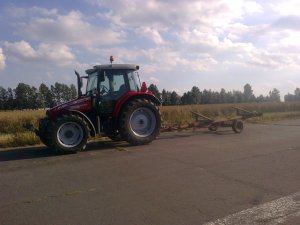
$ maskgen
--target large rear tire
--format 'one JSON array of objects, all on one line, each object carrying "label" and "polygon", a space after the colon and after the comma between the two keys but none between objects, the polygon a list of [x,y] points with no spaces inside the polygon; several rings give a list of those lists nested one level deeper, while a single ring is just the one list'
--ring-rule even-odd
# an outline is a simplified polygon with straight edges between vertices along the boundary
[{"label": "large rear tire", "polygon": [[147,144],[151,142],[156,138],[159,133],[161,125],[161,118],[158,107],[152,102],[146,99],[136,99],[126,104],[123,109],[121,115],[119,123],[121,137],[128,142],[133,145],[142,145]]},{"label": "large rear tire", "polygon": [[61,152],[75,153],[81,151],[85,149],[89,135],[89,131],[88,126],[84,120],[84,119],[78,116],[74,115],[65,115],[58,118],[55,124],[53,124],[52,135],[53,147],[57,150]]}]

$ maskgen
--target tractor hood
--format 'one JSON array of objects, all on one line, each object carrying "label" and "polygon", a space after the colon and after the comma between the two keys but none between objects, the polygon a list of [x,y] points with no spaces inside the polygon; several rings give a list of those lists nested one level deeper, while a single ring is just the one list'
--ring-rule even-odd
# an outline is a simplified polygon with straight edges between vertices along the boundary
[{"label": "tractor hood", "polygon": [[47,115],[51,118],[56,117],[66,112],[67,111],[78,111],[83,112],[91,110],[92,106],[91,101],[91,97],[89,96],[80,96],[79,98],[75,99],[52,108],[47,111]]}]

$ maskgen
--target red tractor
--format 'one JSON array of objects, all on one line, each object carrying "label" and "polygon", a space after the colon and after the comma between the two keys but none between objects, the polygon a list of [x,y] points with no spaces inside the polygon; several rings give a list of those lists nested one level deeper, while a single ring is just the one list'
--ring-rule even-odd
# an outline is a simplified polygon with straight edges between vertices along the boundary
[{"label": "red tractor", "polygon": [[[87,76],[81,77],[76,71],[78,87],[78,98],[52,108],[46,112],[46,117],[40,120],[39,124],[39,128],[36,133],[44,144],[59,151],[70,152],[77,152],[83,150],[86,146],[88,138],[97,134],[104,134],[112,139],[121,139],[126,141],[133,145],[140,145],[147,144],[153,141],[159,133],[161,125],[161,119],[159,111],[160,102],[152,93],[147,91],[146,83],[141,86],[137,72],[140,66],[131,64],[109,64],[95,66],[91,69],[86,70]],[[83,83],[83,79],[87,79],[86,93],[82,94],[81,90]]]}]

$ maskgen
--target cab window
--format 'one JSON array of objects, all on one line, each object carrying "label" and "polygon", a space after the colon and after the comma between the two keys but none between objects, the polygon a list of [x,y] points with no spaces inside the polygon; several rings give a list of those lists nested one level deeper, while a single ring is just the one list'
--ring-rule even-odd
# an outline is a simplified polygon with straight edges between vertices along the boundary
[{"label": "cab window", "polygon": [[129,86],[131,91],[139,91],[139,85],[137,73],[133,71],[129,72],[128,71],[128,76]]},{"label": "cab window", "polygon": [[100,93],[105,96],[106,95],[110,95],[113,99],[119,97],[127,91],[125,80],[123,71],[112,70],[108,70],[110,71],[105,71],[104,75],[104,79],[100,82]]}]

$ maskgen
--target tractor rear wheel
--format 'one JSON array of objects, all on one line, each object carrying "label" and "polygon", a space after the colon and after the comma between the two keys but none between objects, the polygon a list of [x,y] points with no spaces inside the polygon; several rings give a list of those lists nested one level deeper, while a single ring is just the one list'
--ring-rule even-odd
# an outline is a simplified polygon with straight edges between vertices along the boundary
[{"label": "tractor rear wheel", "polygon": [[158,107],[152,102],[146,99],[138,99],[130,102],[125,105],[122,111],[119,123],[121,137],[128,142],[133,145],[140,145],[147,144],[151,142],[156,138],[159,133],[161,125],[161,118]]},{"label": "tractor rear wheel", "polygon": [[64,116],[58,118],[56,122],[56,123],[53,124],[52,135],[53,147],[57,150],[63,152],[75,153],[84,149],[85,149],[89,135],[89,131],[88,126],[84,120],[80,117],[75,115],[62,115]]}]

